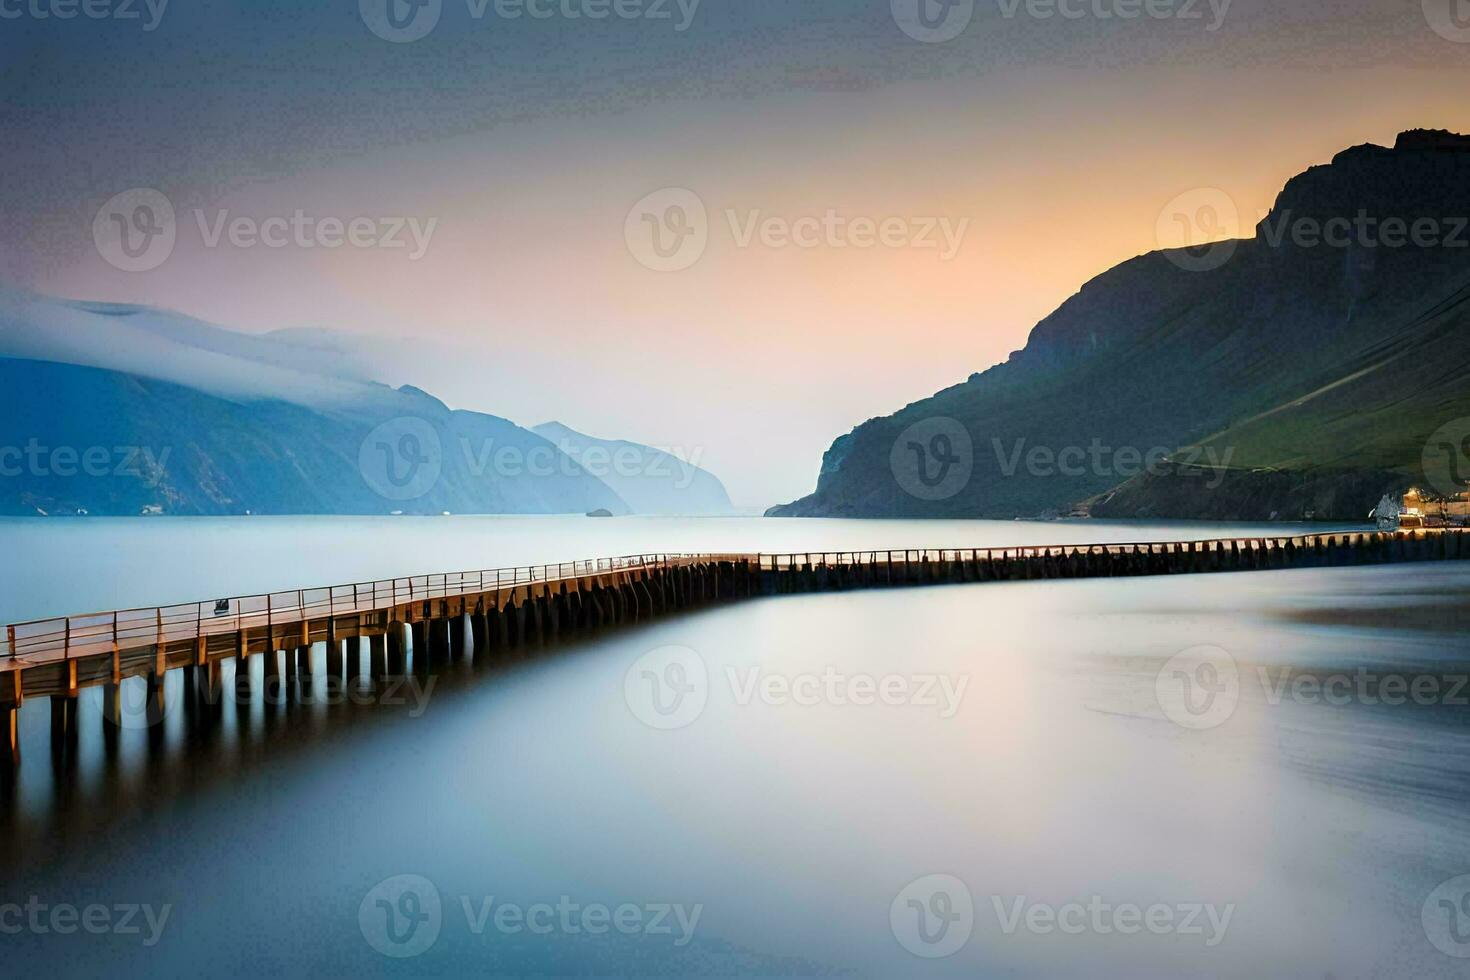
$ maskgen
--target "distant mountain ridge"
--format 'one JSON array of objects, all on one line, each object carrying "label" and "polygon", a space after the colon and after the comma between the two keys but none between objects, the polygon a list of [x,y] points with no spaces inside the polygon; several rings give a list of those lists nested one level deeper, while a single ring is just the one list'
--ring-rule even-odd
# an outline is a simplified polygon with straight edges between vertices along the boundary
[{"label": "distant mountain ridge", "polygon": [[734,510],[725,487],[717,477],[699,467],[697,459],[688,460],[662,450],[628,441],[595,439],[555,421],[533,427],[533,431],[545,438],[604,482],[625,501],[634,513],[691,516],[729,516]]},{"label": "distant mountain ridge", "polygon": [[[417,389],[386,390],[363,402],[326,411],[279,400],[242,401],[222,398],[168,382],[89,367],[0,358],[0,381],[8,405],[0,430],[0,515],[196,515],[287,514],[304,515],[582,513],[599,508],[626,515],[630,509],[615,493],[539,436],[492,416],[453,411]],[[525,461],[540,457],[546,464],[532,475]]]},{"label": "distant mountain ridge", "polygon": [[[1026,346],[1004,363],[887,417],[870,420],[834,442],[823,461],[815,494],[769,512],[779,516],[855,516],[1014,517],[1082,511],[1109,517],[1362,520],[1381,496],[1417,483],[1446,486],[1453,479],[1427,449],[1435,431],[1470,414],[1470,137],[1417,129],[1400,135],[1394,147],[1356,146],[1290,180],[1252,239],[1206,248],[1152,253],[1130,260],[1095,278],[1035,328]],[[941,475],[939,461],[966,472],[932,488],[914,478]],[[1340,230],[1347,221],[1348,237],[1324,242],[1323,229]],[[1429,229],[1436,237],[1394,234],[1401,229]]]},{"label": "distant mountain ridge", "polygon": [[343,357],[338,334],[310,329],[247,335],[172,313],[137,306],[56,300],[14,290],[0,290],[0,513],[5,515],[484,514],[658,513],[664,489],[691,514],[715,508],[725,492],[715,477],[643,447],[635,449],[647,472],[674,474],[666,489],[657,476],[627,484],[642,507],[636,507],[550,440],[500,417],[452,409],[412,385],[396,389],[366,379],[361,366]]}]

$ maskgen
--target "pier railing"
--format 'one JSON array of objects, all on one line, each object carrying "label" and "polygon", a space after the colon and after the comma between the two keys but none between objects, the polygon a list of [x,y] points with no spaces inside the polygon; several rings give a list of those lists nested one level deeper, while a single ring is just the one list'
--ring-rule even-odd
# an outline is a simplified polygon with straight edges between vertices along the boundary
[{"label": "pier railing", "polygon": [[417,601],[477,594],[529,584],[560,581],[617,571],[662,568],[671,564],[712,557],[670,554],[652,554],[417,576],[167,605],[50,618],[8,625],[0,639],[0,662],[31,658],[50,660],[93,654],[112,649],[127,649],[265,626],[288,625],[323,617],[387,609]]},{"label": "pier railing", "polygon": [[485,593],[529,584],[554,582],[625,570],[655,569],[698,562],[749,563],[759,570],[780,572],[805,567],[991,561],[1010,561],[1095,555],[1129,556],[1177,554],[1180,548],[1209,555],[1238,550],[1257,553],[1303,551],[1356,541],[1357,545],[1388,540],[1422,540],[1431,531],[1412,532],[1350,532],[1174,541],[1104,542],[1058,545],[1026,545],[960,549],[906,549],[770,554],[652,554],[419,576],[39,620],[6,626],[0,641],[0,667],[65,659],[279,625],[287,626],[322,618],[388,609],[419,601]]},{"label": "pier railing", "polygon": [[1047,545],[1019,545],[988,548],[930,549],[883,549],[854,551],[765,554],[757,556],[763,571],[781,571],[811,565],[837,566],[932,561],[1020,560],[1076,554],[1099,554],[1128,555],[1141,553],[1161,555],[1172,549],[1197,545],[1207,552],[1253,547],[1285,550],[1290,543],[1298,548],[1316,547],[1319,542],[1360,537],[1392,536],[1392,532],[1361,531],[1278,536],[1196,539],[1173,541],[1107,542]]}]

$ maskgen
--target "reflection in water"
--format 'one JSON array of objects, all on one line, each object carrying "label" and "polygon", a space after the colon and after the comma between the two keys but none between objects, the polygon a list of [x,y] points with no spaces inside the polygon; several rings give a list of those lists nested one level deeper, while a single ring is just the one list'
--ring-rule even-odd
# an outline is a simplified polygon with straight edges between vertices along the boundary
[{"label": "reflection in water", "polygon": [[[211,704],[174,672],[161,694],[162,722],[148,726],[141,680],[120,691],[122,725],[106,725],[102,691],[84,693],[75,734],[51,748],[45,702],[23,709],[25,761],[5,804],[0,902],[169,904],[173,912],[156,947],[126,935],[6,934],[5,955],[17,974],[65,963],[70,973],[515,974],[988,976],[1383,976],[1443,974],[1456,920],[1440,923],[1443,884],[1470,870],[1470,713],[1451,696],[1455,676],[1470,670],[1458,634],[1444,631],[1470,596],[1470,568],[1399,566],[1151,580],[1032,582],[770,598],[723,606],[503,658],[410,664],[397,689],[327,686],[323,650],[277,694],[255,656],[248,679],[223,670],[224,697]],[[1170,720],[1179,705],[1160,689],[1161,670],[1183,651],[1222,650],[1238,682],[1229,709],[1196,729]],[[1440,696],[1406,703],[1330,702],[1312,693],[1327,678],[1438,677]],[[628,678],[673,662],[702,698],[667,724],[652,724]],[[1126,932],[1108,910],[1133,906],[1216,918],[1208,931]],[[586,909],[626,907],[638,932],[591,931]],[[656,908],[684,910],[688,934],[650,929]],[[497,910],[553,909],[545,934]],[[1048,925],[1047,913],[1088,912],[1080,932]],[[1375,627],[1371,610],[1400,610]]]},{"label": "reflection in water", "polygon": [[286,754],[310,752],[317,739],[349,735],[354,726],[423,716],[436,693],[461,687],[541,649],[511,652],[492,659],[431,660],[408,653],[403,671],[389,671],[364,640],[351,642],[345,674],[329,675],[326,648],[318,643],[298,665],[295,651],[275,654],[286,667],[267,676],[265,658],[254,654],[243,667],[235,658],[220,661],[213,686],[202,671],[175,669],[156,687],[143,677],[126,678],[117,688],[84,687],[64,725],[58,723],[48,699],[31,699],[21,711],[21,740],[25,750],[19,773],[4,772],[6,834],[1,846],[24,840],[29,848],[53,835],[64,837],[104,828],[118,815],[157,798],[161,792],[201,790],[233,778],[265,757],[278,764]]}]

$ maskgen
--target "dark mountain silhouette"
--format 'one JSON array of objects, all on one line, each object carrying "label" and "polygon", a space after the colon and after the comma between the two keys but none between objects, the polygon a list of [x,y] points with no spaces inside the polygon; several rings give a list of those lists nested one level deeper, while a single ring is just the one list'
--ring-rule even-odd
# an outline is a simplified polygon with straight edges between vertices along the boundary
[{"label": "dark mountain silhouette", "polygon": [[891,416],[870,420],[836,441],[824,458],[816,493],[770,512],[782,516],[1030,516],[1084,509],[1099,517],[1363,520],[1382,495],[1414,484],[1453,485],[1450,454],[1440,454],[1430,436],[1470,416],[1470,138],[1443,132],[1402,133],[1393,149],[1369,144],[1352,148],[1290,180],[1253,238],[1199,249],[1154,252],[1125,262],[1093,280],[1035,328],[1026,347],[1006,362]]}]

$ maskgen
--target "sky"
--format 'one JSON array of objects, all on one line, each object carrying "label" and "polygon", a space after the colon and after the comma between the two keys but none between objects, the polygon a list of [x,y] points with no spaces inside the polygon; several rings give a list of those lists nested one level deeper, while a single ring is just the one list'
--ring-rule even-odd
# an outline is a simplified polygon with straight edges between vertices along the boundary
[{"label": "sky", "polygon": [[359,337],[385,382],[421,386],[453,406],[673,448],[719,474],[740,506],[763,507],[809,493],[832,439],[1006,359],[1039,321],[1092,277],[1133,256],[1167,245],[1176,202],[1223,191],[1238,213],[1234,226],[1190,231],[1207,238],[1251,228],[1289,177],[1345,148],[1417,127],[1470,131],[1470,2],[1444,0],[930,0],[416,0],[84,0],[0,0],[0,283],[64,297],[157,305],[245,331],[314,327]]}]

